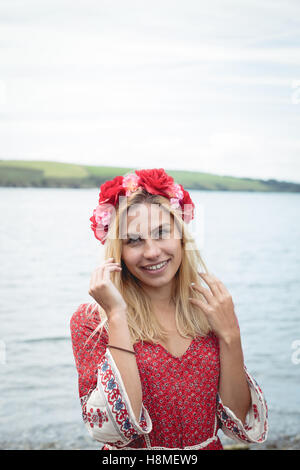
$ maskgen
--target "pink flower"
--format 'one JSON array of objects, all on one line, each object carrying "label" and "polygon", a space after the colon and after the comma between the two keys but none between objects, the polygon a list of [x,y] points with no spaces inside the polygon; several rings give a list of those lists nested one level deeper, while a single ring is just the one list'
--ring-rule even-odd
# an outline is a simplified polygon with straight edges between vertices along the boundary
[{"label": "pink flower", "polygon": [[100,203],[93,212],[93,216],[89,219],[92,223],[91,227],[94,232],[95,237],[100,240],[103,245],[106,239],[109,226],[112,220],[115,215],[115,208],[112,204],[106,203]]},{"label": "pink flower", "polygon": [[170,198],[170,204],[172,208],[176,209],[180,207],[179,199],[177,198]]},{"label": "pink flower", "polygon": [[140,178],[135,174],[129,174],[129,175],[124,176],[122,185],[125,189],[126,191],[126,196],[129,196],[138,189],[139,186],[139,182]]},{"label": "pink flower", "polygon": [[111,221],[113,213],[115,212],[114,206],[110,204],[104,203],[105,204],[100,204],[96,207],[95,212],[95,220],[97,224],[101,224],[104,226],[109,225]]},{"label": "pink flower", "polygon": [[172,185],[168,192],[170,198],[175,198],[179,200],[181,200],[183,197],[183,192],[180,185],[179,184],[175,184],[173,185]]}]

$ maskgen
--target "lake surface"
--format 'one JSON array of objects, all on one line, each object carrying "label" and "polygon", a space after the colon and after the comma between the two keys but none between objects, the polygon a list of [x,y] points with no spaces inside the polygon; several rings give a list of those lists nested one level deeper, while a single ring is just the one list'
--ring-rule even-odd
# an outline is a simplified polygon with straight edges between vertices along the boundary
[{"label": "lake surface", "polygon": [[[67,449],[91,449],[100,447],[89,436],[82,422],[77,385],[77,378],[70,337],[69,320],[79,304],[93,300],[88,293],[91,273],[102,260],[104,248],[94,237],[89,219],[98,200],[98,189],[0,188],[0,244],[1,248],[0,325],[0,449],[52,448]],[[208,267],[226,286],[232,294],[241,329],[245,363],[264,391],[269,409],[269,439],[276,439],[281,435],[300,435],[300,246],[300,194],[189,191],[197,207],[198,221],[191,230],[198,242],[203,257]]]}]

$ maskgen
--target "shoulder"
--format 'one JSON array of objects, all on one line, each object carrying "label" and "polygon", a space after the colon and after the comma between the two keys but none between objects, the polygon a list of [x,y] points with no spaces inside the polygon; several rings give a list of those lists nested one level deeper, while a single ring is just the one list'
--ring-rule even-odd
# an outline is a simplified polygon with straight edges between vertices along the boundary
[{"label": "shoulder", "polygon": [[100,324],[101,320],[97,307],[97,303],[81,303],[71,316],[70,323],[70,327],[72,339],[89,336]]},{"label": "shoulder", "polygon": [[87,323],[88,319],[89,304],[87,303],[83,303],[78,306],[78,307],[73,313],[71,316],[70,322],[70,326],[71,332],[79,328],[81,328]]}]

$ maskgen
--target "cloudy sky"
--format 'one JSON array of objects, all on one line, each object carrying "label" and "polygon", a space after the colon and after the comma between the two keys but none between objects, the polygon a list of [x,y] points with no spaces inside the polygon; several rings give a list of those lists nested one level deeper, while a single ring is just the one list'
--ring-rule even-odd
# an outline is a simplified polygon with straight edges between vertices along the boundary
[{"label": "cloudy sky", "polygon": [[50,160],[88,164],[130,166],[138,168],[163,167],[167,169],[186,169],[238,176],[268,178],[300,182],[300,0],[22,0],[0,0],[0,159]]}]

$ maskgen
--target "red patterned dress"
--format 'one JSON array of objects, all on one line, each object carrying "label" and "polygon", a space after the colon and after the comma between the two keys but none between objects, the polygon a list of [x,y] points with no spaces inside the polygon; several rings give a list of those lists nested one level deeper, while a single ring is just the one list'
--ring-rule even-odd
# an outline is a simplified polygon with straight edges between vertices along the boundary
[{"label": "red patterned dress", "polygon": [[217,433],[220,428],[228,436],[237,441],[259,443],[266,440],[267,432],[267,405],[261,389],[244,367],[251,394],[252,403],[244,425],[229,408],[223,405],[218,392],[218,386],[220,366],[218,338],[213,334],[195,338],[182,356],[176,357],[169,353],[162,345],[145,342],[137,342],[134,346],[142,386],[143,398],[142,408],[139,421],[135,417],[119,371],[107,346],[108,340],[107,323],[101,333],[90,336],[99,323],[99,317],[95,317],[89,304],[81,304],[72,316],[70,324],[73,349],[79,382],[79,393],[82,409],[83,420],[92,438],[100,442],[102,449],[170,449],[215,450],[223,448]]}]

